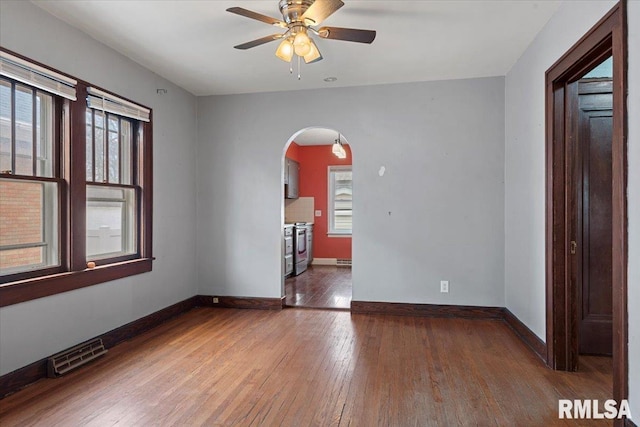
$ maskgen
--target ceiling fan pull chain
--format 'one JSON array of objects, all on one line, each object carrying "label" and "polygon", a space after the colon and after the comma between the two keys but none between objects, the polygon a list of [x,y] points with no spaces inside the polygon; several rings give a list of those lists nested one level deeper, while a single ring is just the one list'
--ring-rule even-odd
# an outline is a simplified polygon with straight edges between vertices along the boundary
[{"label": "ceiling fan pull chain", "polygon": [[298,72],[298,80],[301,80],[300,65],[300,56],[295,55],[297,56]]}]

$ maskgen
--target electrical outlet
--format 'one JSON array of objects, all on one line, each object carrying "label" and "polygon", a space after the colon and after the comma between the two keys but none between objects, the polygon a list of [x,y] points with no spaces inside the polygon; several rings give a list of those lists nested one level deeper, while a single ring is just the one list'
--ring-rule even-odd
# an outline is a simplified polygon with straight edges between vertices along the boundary
[{"label": "electrical outlet", "polygon": [[213,297],[213,303],[215,304],[219,303],[219,301],[218,297]]},{"label": "electrical outlet", "polygon": [[322,211],[320,210],[315,210],[315,217],[321,217],[322,215]]},{"label": "electrical outlet", "polygon": [[449,291],[449,281],[444,281],[444,280],[440,282],[440,292],[443,293],[448,293]]}]

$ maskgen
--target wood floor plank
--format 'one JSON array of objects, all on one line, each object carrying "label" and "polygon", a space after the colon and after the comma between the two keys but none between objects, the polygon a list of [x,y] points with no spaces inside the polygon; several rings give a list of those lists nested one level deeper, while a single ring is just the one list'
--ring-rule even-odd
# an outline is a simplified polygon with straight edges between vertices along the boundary
[{"label": "wood floor plank", "polygon": [[319,308],[341,309],[346,310],[350,308],[352,293],[351,268],[346,267],[324,266],[310,266],[307,270],[300,275],[290,277],[285,280],[285,305],[292,307]]},{"label": "wood floor plank", "polygon": [[110,350],[106,356],[75,372],[58,379],[46,379],[0,401],[0,425],[5,426],[300,426],[304,425],[325,426],[536,426],[609,425],[605,422],[558,420],[558,398],[604,400],[611,397],[611,359],[591,357],[581,358],[582,373],[555,372],[545,367],[502,321],[356,314],[337,311],[286,309],[280,312],[252,310],[197,308]]}]

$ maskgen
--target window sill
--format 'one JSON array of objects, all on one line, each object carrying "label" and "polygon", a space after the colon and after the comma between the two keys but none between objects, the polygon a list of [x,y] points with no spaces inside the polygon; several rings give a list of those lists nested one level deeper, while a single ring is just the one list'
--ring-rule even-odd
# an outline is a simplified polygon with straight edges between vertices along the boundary
[{"label": "window sill", "polygon": [[335,233],[327,233],[327,236],[332,238],[336,237],[337,238],[350,238],[352,237],[352,233],[337,233],[333,232]]},{"label": "window sill", "polygon": [[60,273],[8,283],[0,285],[0,307],[7,306],[61,293],[142,273],[151,271],[153,258],[143,258],[106,265],[80,271]]}]

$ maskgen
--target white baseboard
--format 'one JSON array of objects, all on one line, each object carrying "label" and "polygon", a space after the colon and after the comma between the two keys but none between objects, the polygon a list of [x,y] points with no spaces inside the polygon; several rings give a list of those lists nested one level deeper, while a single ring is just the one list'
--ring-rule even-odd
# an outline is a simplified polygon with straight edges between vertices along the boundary
[{"label": "white baseboard", "polygon": [[335,258],[314,258],[312,262],[312,265],[319,265],[332,266],[336,266],[337,264],[337,259]]},{"label": "white baseboard", "polygon": [[345,266],[350,267],[351,265],[351,260],[331,258],[313,258],[312,265],[336,266]]}]

